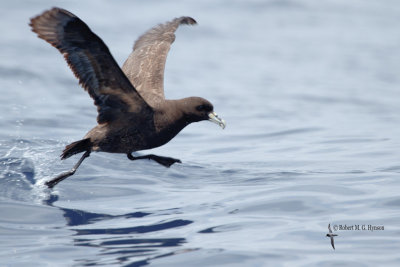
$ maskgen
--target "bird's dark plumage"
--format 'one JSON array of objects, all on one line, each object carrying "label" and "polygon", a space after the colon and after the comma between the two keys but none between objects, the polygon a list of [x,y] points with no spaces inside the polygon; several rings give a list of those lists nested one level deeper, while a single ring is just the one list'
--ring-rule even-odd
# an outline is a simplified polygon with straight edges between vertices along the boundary
[{"label": "bird's dark plumage", "polygon": [[53,8],[39,16],[32,19],[30,25],[33,31],[37,33],[39,37],[50,43],[61,52],[75,75],[83,87],[94,100],[99,112],[97,119],[99,123],[111,122],[121,117],[122,114],[129,112],[136,113],[140,113],[144,111],[151,113],[152,111],[124,74],[110,53],[108,48],[100,38],[90,30],[86,24],[73,14],[65,10],[57,8]]},{"label": "bird's dark plumage", "polygon": [[151,159],[165,166],[169,166],[180,161],[172,158],[149,155],[134,158],[131,153],[140,150],[148,149],[160,146],[168,142],[186,126],[191,123],[203,120],[210,120],[224,128],[226,123],[214,113],[212,103],[200,97],[191,97],[178,100],[166,100],[164,96],[163,80],[166,58],[171,45],[175,39],[175,32],[180,24],[196,24],[195,20],[189,17],[181,17],[155,27],[149,30],[136,41],[133,51],[125,63],[122,70],[111,55],[109,50],[102,40],[90,30],[88,26],[76,16],[68,11],[58,8],[54,8],[32,19],[30,25],[35,33],[60,51],[82,86],[94,100],[98,110],[98,125],[88,132],[83,139],[70,144],[66,147],[61,156],[62,160],[78,153],[85,152],[79,162],[68,172],[60,175],[46,184],[51,187],[74,173],[84,159],[89,156],[91,151],[100,151],[114,153],[126,153],[131,160],[146,158]]}]

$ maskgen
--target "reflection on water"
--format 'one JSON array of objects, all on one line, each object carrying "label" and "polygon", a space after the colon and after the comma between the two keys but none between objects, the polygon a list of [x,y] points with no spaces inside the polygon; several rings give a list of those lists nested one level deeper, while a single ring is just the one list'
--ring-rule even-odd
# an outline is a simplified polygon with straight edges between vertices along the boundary
[{"label": "reflection on water", "polygon": [[[161,222],[150,225],[142,225],[133,227],[115,228],[78,228],[80,229],[69,228],[75,232],[74,236],[83,236],[79,238],[73,238],[74,246],[92,247],[101,250],[99,255],[111,257],[109,264],[118,263],[122,264],[130,262],[127,266],[141,266],[149,264],[149,260],[192,251],[196,249],[178,249],[182,244],[186,242],[185,238],[159,238],[147,239],[139,238],[133,234],[143,234],[160,231],[168,231],[169,229],[182,227],[193,223],[193,221],[185,220],[172,220],[174,221]],[[87,212],[83,210],[62,208],[57,208],[62,211],[67,226],[79,226],[100,223],[108,220],[119,219],[133,219],[133,224],[135,218],[140,218],[151,215],[151,213],[143,212],[136,212],[119,215],[112,215]],[[104,260],[99,261],[96,255],[93,259],[75,260],[84,266],[100,265],[105,264]],[[49,194],[47,199],[42,202],[45,204],[51,206],[60,198],[57,195]],[[163,254],[159,252],[159,248],[170,248],[176,246],[176,251]],[[137,261],[138,257],[146,259]],[[88,237],[95,236],[92,238]]]},{"label": "reflection on water", "polygon": [[76,231],[76,235],[91,235],[106,234],[113,235],[124,234],[141,233],[145,233],[164,230],[183,226],[190,224],[193,221],[181,220],[176,220],[169,222],[165,222],[153,225],[122,228],[118,228],[114,229],[115,228],[99,229],[84,229],[74,230]]},{"label": "reflection on water", "polygon": [[79,210],[74,210],[59,208],[64,212],[64,216],[66,219],[68,227],[69,226],[75,226],[88,224],[95,223],[95,222],[109,219],[122,218],[128,219],[131,218],[140,218],[151,214],[150,213],[138,212],[136,212],[122,215],[112,216],[114,215],[101,214],[86,212]]}]

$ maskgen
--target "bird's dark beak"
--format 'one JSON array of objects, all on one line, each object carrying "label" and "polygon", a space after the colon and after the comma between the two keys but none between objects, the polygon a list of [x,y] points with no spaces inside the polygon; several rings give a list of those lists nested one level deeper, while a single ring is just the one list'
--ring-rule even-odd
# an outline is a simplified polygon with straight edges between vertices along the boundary
[{"label": "bird's dark beak", "polygon": [[215,112],[211,112],[207,115],[209,116],[209,121],[213,122],[217,124],[223,129],[226,127],[226,123],[223,119],[219,118],[217,114]]}]

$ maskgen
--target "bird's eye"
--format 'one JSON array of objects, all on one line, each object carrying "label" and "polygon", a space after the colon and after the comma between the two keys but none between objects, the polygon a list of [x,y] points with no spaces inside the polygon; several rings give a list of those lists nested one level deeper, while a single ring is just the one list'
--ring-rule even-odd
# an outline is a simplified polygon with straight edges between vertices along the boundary
[{"label": "bird's eye", "polygon": [[196,110],[199,111],[204,111],[208,112],[212,111],[213,108],[209,105],[203,104],[204,105],[200,105],[196,107]]},{"label": "bird's eye", "polygon": [[199,111],[203,111],[207,108],[206,107],[205,105],[200,105],[196,107],[196,110]]},{"label": "bird's eye", "polygon": [[197,111],[204,111],[209,112],[213,110],[212,106],[205,104],[201,105],[200,105],[196,107]]}]

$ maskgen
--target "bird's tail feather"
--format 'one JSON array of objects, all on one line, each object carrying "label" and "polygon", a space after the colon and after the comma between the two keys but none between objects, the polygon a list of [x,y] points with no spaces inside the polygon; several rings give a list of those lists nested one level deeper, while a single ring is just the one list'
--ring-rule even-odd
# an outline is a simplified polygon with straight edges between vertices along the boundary
[{"label": "bird's tail feather", "polygon": [[72,143],[66,146],[61,155],[61,159],[65,159],[70,157],[73,155],[86,151],[90,150],[92,146],[92,141],[91,143],[90,138],[86,138]]}]

